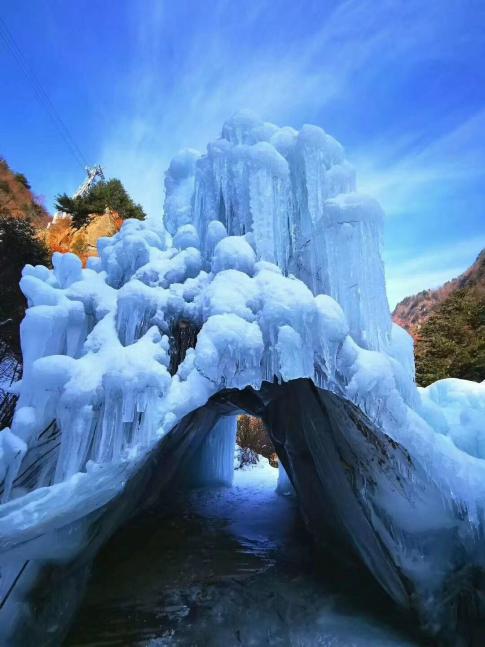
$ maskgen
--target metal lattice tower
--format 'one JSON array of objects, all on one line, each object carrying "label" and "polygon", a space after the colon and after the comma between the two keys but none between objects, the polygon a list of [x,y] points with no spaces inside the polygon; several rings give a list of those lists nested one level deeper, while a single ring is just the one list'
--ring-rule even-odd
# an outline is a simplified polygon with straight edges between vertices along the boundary
[{"label": "metal lattice tower", "polygon": [[88,194],[93,185],[99,180],[104,181],[105,179],[103,171],[101,165],[97,165],[92,167],[85,167],[87,178],[81,186],[77,190],[72,196],[74,200],[74,198],[83,197]]},{"label": "metal lattice tower", "polygon": [[[85,167],[87,178],[72,196],[73,199],[86,196],[97,181],[104,181],[105,177],[101,165],[97,165],[92,167]],[[48,223],[48,228],[51,224],[70,216],[70,215],[60,212],[56,212],[53,217],[52,223]]]}]

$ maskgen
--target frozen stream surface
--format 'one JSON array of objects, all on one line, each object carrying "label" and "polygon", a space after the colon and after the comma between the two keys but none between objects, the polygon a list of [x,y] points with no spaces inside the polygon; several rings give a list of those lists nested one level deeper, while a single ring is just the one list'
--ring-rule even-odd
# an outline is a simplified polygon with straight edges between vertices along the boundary
[{"label": "frozen stream surface", "polygon": [[169,645],[216,647],[275,645],[297,647],[378,647],[419,645],[417,638],[412,637],[404,619],[391,607],[371,582],[349,569],[349,577],[325,575],[328,567],[315,565],[310,543],[299,518],[294,498],[275,494],[277,470],[267,464],[235,472],[233,488],[219,487],[188,490],[172,497],[172,507],[143,514],[117,533],[97,558],[84,601],[65,645],[146,645],[151,647]]}]

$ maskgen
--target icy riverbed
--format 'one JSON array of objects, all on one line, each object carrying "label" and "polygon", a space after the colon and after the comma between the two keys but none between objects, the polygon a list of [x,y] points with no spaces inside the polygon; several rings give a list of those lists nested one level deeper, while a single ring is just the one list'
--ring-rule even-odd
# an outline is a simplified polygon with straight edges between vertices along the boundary
[{"label": "icy riverbed", "polygon": [[236,471],[233,487],[204,488],[182,492],[172,498],[172,507],[142,515],[120,530],[98,557],[83,604],[65,645],[118,645],[230,647],[234,645],[253,645],[351,647],[380,647],[419,645],[406,632],[406,625],[371,582],[349,572],[348,582],[326,576],[324,565],[318,567],[314,561],[309,541],[298,514],[295,499],[275,494],[277,470],[267,464]]}]

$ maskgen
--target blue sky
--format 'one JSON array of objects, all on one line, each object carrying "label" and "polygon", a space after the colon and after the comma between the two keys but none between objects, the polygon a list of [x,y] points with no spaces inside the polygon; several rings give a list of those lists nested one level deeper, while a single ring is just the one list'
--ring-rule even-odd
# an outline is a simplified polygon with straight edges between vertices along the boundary
[{"label": "blue sky", "polygon": [[[17,0],[2,6],[3,18],[90,164],[101,163],[109,176],[120,177],[134,197],[153,215],[161,215],[163,174],[172,155],[186,145],[204,150],[207,141],[217,136],[224,120],[239,108],[255,109],[265,120],[298,128],[305,123],[317,123],[342,142],[357,171],[359,188],[379,198],[386,212],[385,256],[390,304],[412,292],[438,285],[467,268],[485,243],[485,2],[479,0],[369,0],[333,1],[181,0],[105,1]],[[50,209],[57,192],[72,192],[84,177],[81,169],[13,59],[0,40],[0,152],[16,170],[24,172]]]}]

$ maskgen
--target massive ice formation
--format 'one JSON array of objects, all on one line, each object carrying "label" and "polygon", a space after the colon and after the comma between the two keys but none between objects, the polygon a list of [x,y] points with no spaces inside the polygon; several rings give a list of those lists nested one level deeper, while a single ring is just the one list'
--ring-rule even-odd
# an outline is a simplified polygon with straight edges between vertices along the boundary
[{"label": "massive ice formation", "polygon": [[208,145],[207,155],[200,156],[194,150],[185,150],[172,161],[166,177],[165,223],[170,233],[174,235],[186,225],[193,225],[200,236],[200,246],[206,269],[215,244],[224,231],[217,221],[222,224],[230,236],[246,236],[258,258],[275,263],[285,275],[291,274],[301,279],[315,294],[331,295],[344,309],[352,337],[364,347],[376,350],[387,350],[391,324],[385,289],[383,266],[380,253],[382,226],[382,210],[376,201],[355,192],[355,172],[345,159],[343,149],[337,141],[316,126],[304,125],[300,132],[262,122],[250,113],[242,112],[224,125],[221,139]]},{"label": "massive ice formation", "polygon": [[193,471],[198,481],[227,480],[234,439],[233,423],[223,419],[242,410],[264,417],[309,525],[323,551],[331,544],[356,556],[399,604],[417,612],[429,632],[452,635],[460,623],[483,615],[483,516],[485,496],[485,457],[482,422],[485,385],[451,380],[420,390],[416,389],[411,338],[391,323],[380,254],[382,213],[376,202],[355,192],[355,178],[339,144],[318,127],[280,128],[242,112],[225,124],[221,136],[202,156],[190,149],[174,158],[166,175],[165,225],[172,237],[168,245],[163,228],[156,222],[127,221],[116,236],[99,240],[99,258],[92,258],[85,270],[74,254],[53,255],[53,269],[26,266],[20,285],[30,304],[21,328],[24,368],[12,429],[0,432],[0,473],[3,504],[0,508],[0,641],[23,644],[48,626],[54,645],[69,608],[31,610],[26,600],[48,571],[51,586],[63,586],[75,598],[74,576],[80,576],[100,545],[131,511],[162,494],[180,469]]}]

